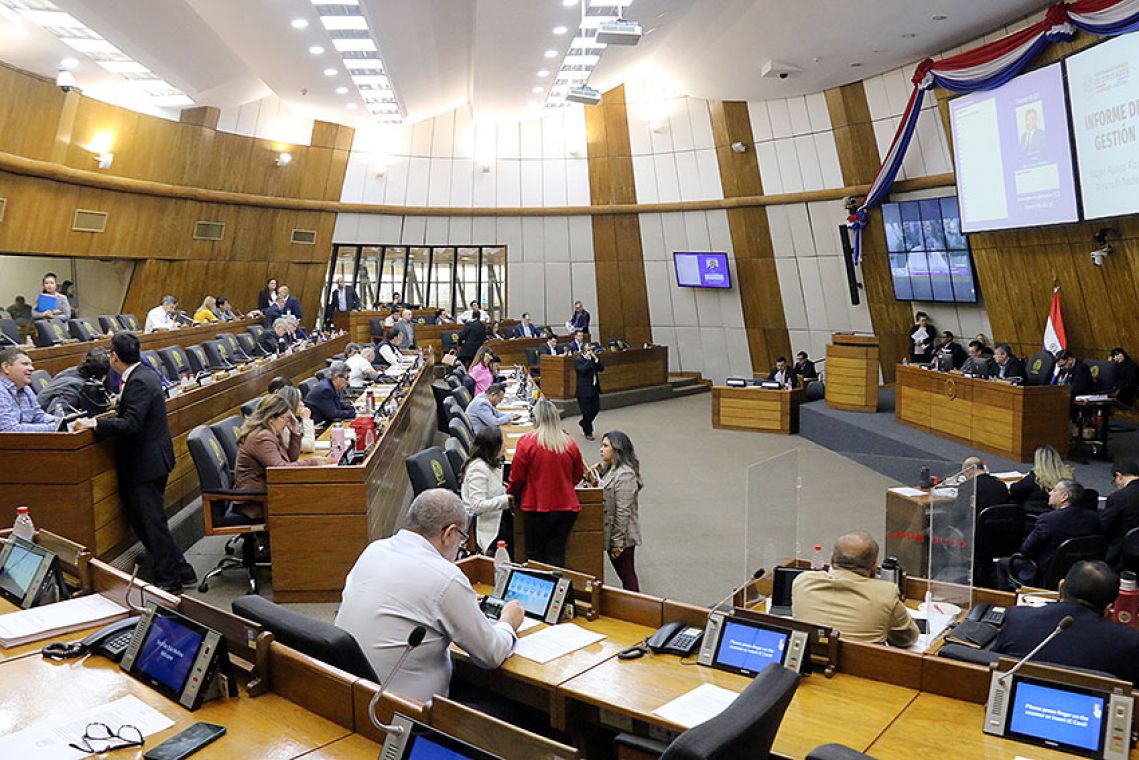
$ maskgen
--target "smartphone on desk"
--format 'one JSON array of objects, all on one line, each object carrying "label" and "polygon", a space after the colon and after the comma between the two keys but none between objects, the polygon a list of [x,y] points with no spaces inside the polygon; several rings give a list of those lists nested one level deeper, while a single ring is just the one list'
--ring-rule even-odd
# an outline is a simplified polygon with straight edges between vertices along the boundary
[{"label": "smartphone on desk", "polygon": [[647,640],[646,644],[653,653],[673,654],[683,657],[692,655],[699,647],[704,632],[703,628],[688,625],[680,621],[672,621],[662,626]]}]

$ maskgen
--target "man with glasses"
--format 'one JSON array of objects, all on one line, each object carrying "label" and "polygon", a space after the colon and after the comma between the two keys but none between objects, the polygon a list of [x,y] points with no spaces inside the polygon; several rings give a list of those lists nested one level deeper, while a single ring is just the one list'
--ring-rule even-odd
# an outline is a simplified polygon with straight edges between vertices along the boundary
[{"label": "man with glasses", "polygon": [[390,671],[405,649],[410,632],[420,624],[428,630],[422,644],[412,650],[400,672],[385,685],[391,690],[425,702],[435,694],[448,695],[452,666],[449,648],[452,640],[468,653],[475,664],[486,669],[497,668],[513,651],[525,612],[514,599],[504,606],[498,621],[491,621],[481,612],[475,590],[454,561],[468,540],[469,516],[459,496],[445,489],[430,489],[419,494],[412,503],[403,528],[392,537],[372,542],[362,553],[347,578],[335,624],[353,635],[381,679],[388,679]]},{"label": "man with glasses", "polygon": [[46,413],[41,407],[31,386],[34,367],[31,359],[22,348],[13,347],[0,350],[0,432],[55,432],[59,427],[61,420]]}]

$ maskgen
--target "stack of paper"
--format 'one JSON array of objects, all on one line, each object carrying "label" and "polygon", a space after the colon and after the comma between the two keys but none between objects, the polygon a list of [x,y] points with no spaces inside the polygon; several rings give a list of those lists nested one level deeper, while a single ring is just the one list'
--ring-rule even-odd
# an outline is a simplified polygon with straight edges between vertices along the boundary
[{"label": "stack of paper", "polygon": [[10,647],[87,628],[101,626],[129,615],[128,609],[100,595],[94,594],[0,616],[0,646]]},{"label": "stack of paper", "polygon": [[736,692],[713,685],[705,683],[654,710],[654,714],[674,724],[689,728],[704,722],[717,715],[729,706],[738,695]]},{"label": "stack of paper", "polygon": [[514,654],[543,664],[604,639],[605,635],[589,631],[572,623],[564,623],[547,628],[519,639]]},{"label": "stack of paper", "polygon": [[41,760],[71,760],[91,756],[86,752],[72,748],[68,745],[83,737],[87,725],[92,722],[100,722],[112,727],[127,725],[135,726],[145,738],[173,726],[175,722],[135,697],[128,695],[106,704],[80,711],[50,717],[0,739],[0,757],[17,758],[37,758]]}]

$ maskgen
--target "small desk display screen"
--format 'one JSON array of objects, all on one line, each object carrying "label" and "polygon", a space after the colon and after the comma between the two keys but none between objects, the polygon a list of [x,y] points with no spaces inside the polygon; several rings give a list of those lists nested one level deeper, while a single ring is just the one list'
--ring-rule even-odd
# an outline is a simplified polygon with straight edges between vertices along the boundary
[{"label": "small desk display screen", "polygon": [[406,754],[406,760],[468,760],[471,756],[445,746],[424,736],[414,737],[413,743]]},{"label": "small desk display screen", "polygon": [[1008,733],[1026,741],[1064,750],[1089,754],[1099,754],[1102,748],[1107,701],[1104,695],[1069,687],[1065,688],[1018,678],[1014,683],[1008,722]]},{"label": "small desk display screen", "polygon": [[0,588],[15,598],[22,598],[26,595],[43,559],[42,555],[29,550],[17,543],[13,542],[11,550],[4,565],[0,570]]},{"label": "small desk display screen", "polygon": [[503,597],[505,601],[516,600],[520,603],[527,615],[540,619],[544,618],[549,607],[557,583],[555,579],[540,575],[534,575],[515,569],[511,574]]},{"label": "small desk display screen", "polygon": [[204,638],[204,634],[183,625],[178,620],[156,614],[134,664],[133,670],[150,678],[173,694],[181,693]]},{"label": "small desk display screen", "polygon": [[730,619],[725,620],[713,665],[717,667],[749,675],[759,674],[769,663],[783,664],[790,635],[788,631],[775,629]]}]

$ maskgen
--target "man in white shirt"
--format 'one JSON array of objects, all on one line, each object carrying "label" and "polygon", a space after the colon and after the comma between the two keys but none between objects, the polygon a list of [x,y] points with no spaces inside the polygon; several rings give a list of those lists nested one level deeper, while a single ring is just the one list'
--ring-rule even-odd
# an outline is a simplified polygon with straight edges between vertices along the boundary
[{"label": "man in white shirt", "polygon": [[[525,612],[515,600],[507,603],[496,623],[480,612],[477,595],[466,576],[453,564],[459,548],[467,539],[468,514],[459,496],[444,489],[433,489],[422,492],[411,504],[404,528],[389,538],[372,542],[362,553],[347,578],[335,624],[355,637],[378,675],[392,691],[426,702],[434,695],[448,695],[452,668],[449,646],[453,642],[466,651],[478,667],[497,668],[513,651]],[[405,649],[410,632],[420,624],[428,631],[421,644],[412,650],[399,674],[388,675]]]},{"label": "man in white shirt", "polygon": [[385,338],[378,346],[378,357],[381,362],[390,366],[397,366],[401,361],[403,356],[399,349],[403,336],[398,330],[392,328],[386,333]]},{"label": "man in white shirt", "polygon": [[373,367],[372,362],[375,356],[374,351],[371,347],[363,347],[355,343],[349,343],[345,350],[346,358],[345,362],[349,370],[349,384],[353,386],[363,386],[378,376],[378,371]]},{"label": "man in white shirt", "polygon": [[144,331],[148,333],[163,330],[177,329],[178,324],[174,316],[178,301],[173,295],[163,295],[160,305],[153,308],[148,312],[145,322]]},{"label": "man in white shirt", "polygon": [[473,320],[476,312],[480,314],[480,317],[483,322],[490,322],[490,316],[488,312],[482,309],[479,301],[475,300],[470,302],[468,309],[460,313],[457,318],[458,322],[464,324]]}]

